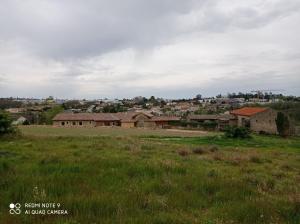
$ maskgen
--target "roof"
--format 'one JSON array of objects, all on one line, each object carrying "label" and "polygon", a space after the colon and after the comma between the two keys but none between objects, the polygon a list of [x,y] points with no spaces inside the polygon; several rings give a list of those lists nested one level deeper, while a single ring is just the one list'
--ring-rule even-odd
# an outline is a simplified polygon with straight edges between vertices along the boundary
[{"label": "roof", "polygon": [[215,115],[190,115],[187,117],[191,120],[226,120],[235,119],[233,115],[229,114],[219,114]]},{"label": "roof", "polygon": [[218,119],[218,115],[191,115],[187,117],[191,120],[216,120]]},{"label": "roof", "polygon": [[150,120],[155,121],[177,121],[181,119],[179,117],[171,116],[155,116]]},{"label": "roof", "polygon": [[154,116],[143,112],[120,112],[118,113],[61,113],[56,115],[53,119],[53,121],[115,121],[130,122],[134,122],[137,115],[142,114],[150,118]]},{"label": "roof", "polygon": [[148,117],[149,118],[153,117],[153,115],[143,112],[119,112],[114,115],[116,116],[123,122],[134,122],[136,117],[137,116],[141,114],[142,114]]},{"label": "roof", "polygon": [[219,120],[223,120],[223,121],[236,119],[234,115],[230,114],[220,114],[218,118]]},{"label": "roof", "polygon": [[247,116],[252,116],[258,113],[264,112],[264,111],[268,110],[268,108],[254,107],[245,107],[243,108],[234,110],[230,112],[230,113],[234,115]]},{"label": "roof", "polygon": [[88,113],[59,113],[61,114],[57,114],[53,119],[53,121],[67,121],[65,120],[72,121],[79,121],[77,120],[85,121],[89,121],[94,120],[94,114]]},{"label": "roof", "polygon": [[97,121],[118,121],[121,119],[119,118],[116,116],[114,115],[116,114],[109,113],[94,113],[93,116],[94,116],[94,120]]}]

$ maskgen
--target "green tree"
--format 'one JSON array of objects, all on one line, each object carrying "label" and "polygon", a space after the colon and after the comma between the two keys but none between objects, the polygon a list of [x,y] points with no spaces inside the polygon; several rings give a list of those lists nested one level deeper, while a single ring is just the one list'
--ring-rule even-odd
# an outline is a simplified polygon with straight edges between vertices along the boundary
[{"label": "green tree", "polygon": [[49,125],[52,124],[52,119],[59,113],[64,111],[64,108],[61,106],[55,106],[50,109],[44,112],[43,111],[41,115],[40,122],[41,124],[45,124]]},{"label": "green tree", "polygon": [[4,112],[5,111],[0,111],[0,136],[5,134],[12,133],[16,130],[15,129],[12,125],[12,121],[9,116],[8,113]]},{"label": "green tree", "polygon": [[277,130],[279,135],[285,137],[289,135],[290,124],[289,121],[288,117],[282,112],[278,112],[277,115],[276,122]]}]

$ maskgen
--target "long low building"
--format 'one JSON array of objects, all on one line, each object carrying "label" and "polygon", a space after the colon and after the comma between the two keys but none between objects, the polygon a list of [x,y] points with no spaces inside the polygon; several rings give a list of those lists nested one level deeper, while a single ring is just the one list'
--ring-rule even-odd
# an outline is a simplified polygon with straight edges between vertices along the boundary
[{"label": "long low building", "polygon": [[180,117],[170,116],[154,116],[150,114],[142,112],[121,112],[117,113],[61,113],[57,115],[53,118],[53,125],[60,127],[80,127],[82,126],[86,127],[109,126],[118,126],[130,128],[133,127],[146,127],[153,128],[157,127],[162,128],[166,128],[170,126],[170,122],[180,120]]},{"label": "long low building", "polygon": [[225,130],[223,129],[227,126],[233,126],[237,124],[237,120],[236,117],[230,114],[218,114],[216,115],[189,115],[187,118],[188,121],[192,121],[197,122],[200,124],[202,124],[206,122],[215,122],[216,124],[216,129],[221,130]]}]

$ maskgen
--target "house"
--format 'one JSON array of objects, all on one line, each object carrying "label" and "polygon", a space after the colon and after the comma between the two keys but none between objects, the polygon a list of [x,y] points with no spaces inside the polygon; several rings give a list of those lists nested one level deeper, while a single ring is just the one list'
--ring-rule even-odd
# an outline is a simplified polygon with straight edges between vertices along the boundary
[{"label": "house", "polygon": [[258,133],[263,132],[271,134],[277,134],[277,129],[276,122],[277,112],[274,110],[270,108],[254,107],[245,107],[243,108],[234,110],[230,112],[230,114],[235,116],[237,120],[237,126],[242,127],[247,127],[251,130]]},{"label": "house", "polygon": [[227,114],[207,115],[209,114],[205,115],[189,115],[187,118],[188,121],[191,121],[198,122],[200,126],[204,123],[212,122],[216,123],[216,129],[221,130],[225,130],[223,129],[227,126],[232,126],[236,125],[236,120],[235,116],[228,114]]},{"label": "house", "polygon": [[82,126],[86,127],[109,126],[119,126],[127,128],[138,127],[156,128],[157,127],[162,128],[166,128],[170,126],[170,122],[179,120],[180,118],[176,117],[166,116],[154,116],[150,114],[143,112],[121,112],[117,113],[61,113],[57,115],[53,118],[53,125],[60,127],[78,127]]},{"label": "house", "polygon": [[11,123],[14,125],[22,125],[26,122],[28,122],[27,118],[26,118],[22,116],[19,117]]},{"label": "house", "polygon": [[12,114],[17,114],[25,112],[27,110],[24,108],[8,108],[10,109],[6,109],[4,110]]}]

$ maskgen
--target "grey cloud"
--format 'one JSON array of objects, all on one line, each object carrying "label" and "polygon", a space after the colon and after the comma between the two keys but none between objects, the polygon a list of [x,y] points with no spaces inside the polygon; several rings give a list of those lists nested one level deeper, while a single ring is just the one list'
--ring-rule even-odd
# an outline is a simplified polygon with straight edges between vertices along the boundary
[{"label": "grey cloud", "polygon": [[252,5],[236,7],[231,9],[227,11],[214,7],[218,4],[205,8],[199,16],[197,25],[197,29],[201,31],[218,32],[223,32],[229,29],[252,29],[261,27],[269,24],[275,21],[299,12],[300,8],[300,2],[293,0],[288,0],[284,1],[266,1],[262,3],[258,6]]},{"label": "grey cloud", "polygon": [[[259,8],[249,7],[237,8],[229,12],[218,9],[218,1],[198,0],[135,0],[119,1],[95,0],[87,1],[79,0],[73,1],[69,0],[63,1],[56,0],[50,1],[43,1],[31,0],[27,1],[15,0],[2,0],[0,7],[0,27],[0,39],[9,40],[13,39],[36,54],[58,60],[90,57],[126,48],[144,49],[167,43],[182,32],[192,32],[205,30],[211,32],[222,32],[230,27],[249,28],[265,25],[275,19],[289,14],[299,9],[299,4],[291,0],[274,4],[268,3],[263,12],[259,12]],[[183,15],[187,15],[192,12],[196,12],[200,15],[196,23],[196,27],[192,27],[187,30],[178,27],[177,23]]]},{"label": "grey cloud", "polygon": [[[229,2],[225,0],[66,0],[1,0],[0,9],[0,74],[5,73],[7,77],[0,75],[0,96],[8,93],[21,96],[41,96],[54,95],[64,97],[89,97],[94,98],[115,96],[120,97],[129,97],[137,95],[153,95],[169,97],[189,97],[198,93],[214,95],[218,92],[235,91],[258,88],[285,88],[296,94],[300,92],[296,85],[300,80],[294,70],[299,70],[299,32],[295,25],[299,19],[300,2],[296,0],[250,0],[246,1],[234,0]],[[23,76],[33,84],[29,87],[22,85]],[[156,88],[155,81],[161,78],[166,84]],[[122,63],[122,59],[128,54],[132,58]],[[195,46],[184,48],[189,41]],[[202,79],[192,80],[201,73]],[[216,78],[224,72],[224,78]],[[142,87],[138,86],[143,82],[147,84]],[[174,83],[169,86],[167,79]],[[279,23],[287,19],[283,26]],[[91,84],[91,90],[85,88]],[[170,46],[169,50],[161,49]],[[123,56],[122,49],[127,52]],[[197,54],[198,50],[205,53]],[[249,48],[243,47],[249,43]],[[131,49],[135,53],[128,53]]]},{"label": "grey cloud", "polygon": [[[181,0],[169,0],[161,1],[157,0],[149,1],[144,0],[114,1],[49,1],[28,1],[4,0],[0,7],[0,15],[1,13],[0,25],[2,28],[0,32],[0,38],[13,39],[22,39],[34,52],[58,59],[63,58],[73,58],[100,55],[106,52],[131,47],[138,47],[151,45],[161,42],[162,36],[168,36],[170,32],[174,29],[172,21],[177,14],[185,13],[189,11],[193,4],[193,0],[179,1]],[[51,6],[48,12],[44,7]],[[45,2],[50,4],[43,5]]]}]

